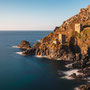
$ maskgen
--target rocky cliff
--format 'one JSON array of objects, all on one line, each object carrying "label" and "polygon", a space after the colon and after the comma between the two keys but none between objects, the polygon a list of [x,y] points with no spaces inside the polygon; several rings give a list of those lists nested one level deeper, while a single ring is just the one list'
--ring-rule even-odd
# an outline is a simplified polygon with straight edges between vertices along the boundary
[{"label": "rocky cliff", "polygon": [[51,33],[45,37],[41,39],[41,44],[40,42],[37,46],[37,42],[32,48],[32,51],[31,49],[23,52],[23,53],[27,55],[27,54],[30,55],[30,54],[33,55],[48,56],[50,58],[57,59],[57,58],[61,60],[72,60],[77,59],[79,60],[86,57],[84,56],[90,56],[90,5],[88,5],[88,7],[81,9],[80,9],[78,14],[74,16],[63,22],[63,23],[60,27],[56,27],[53,33]]}]

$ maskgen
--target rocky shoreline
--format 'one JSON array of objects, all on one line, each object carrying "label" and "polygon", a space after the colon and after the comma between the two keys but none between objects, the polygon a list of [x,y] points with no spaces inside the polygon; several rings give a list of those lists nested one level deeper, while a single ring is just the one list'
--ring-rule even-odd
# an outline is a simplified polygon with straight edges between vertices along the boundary
[{"label": "rocky shoreline", "polygon": [[79,70],[74,72],[68,76],[74,79],[83,80],[87,81],[85,85],[79,87],[80,90],[90,90],[90,5],[88,5],[88,7],[81,9],[80,8],[79,14],[78,14],[63,22],[63,23],[60,27],[56,27],[53,33],[51,33],[45,37],[40,40],[40,42],[36,42],[33,46],[34,47],[31,47],[29,42],[24,40],[25,41],[21,41],[21,44],[16,47],[18,47],[24,50],[22,53],[22,55],[34,55],[51,59],[52,60],[61,60],[65,61],[70,62],[69,65],[65,66],[73,69],[77,69]]},{"label": "rocky shoreline", "polygon": [[[90,65],[87,64],[87,67],[86,65],[84,66],[85,65],[80,63],[82,62],[83,64],[83,61],[78,61],[64,60],[65,61],[69,62],[66,64],[66,68],[70,68],[70,70],[65,72],[65,73],[62,72],[61,71],[59,75],[66,75],[64,74],[68,72],[69,73],[71,74],[68,75],[66,74],[67,75],[61,78],[65,79],[63,78],[69,79],[73,79],[80,80],[86,82],[86,84],[84,85],[82,85],[77,88],[74,89],[77,90],[89,90],[90,88]],[[19,54],[26,55],[34,55],[34,52],[33,54],[29,52],[33,52],[32,51],[32,48],[30,48],[26,50],[25,50],[25,48],[23,49],[24,48],[20,48],[24,50],[26,51],[24,51],[21,53]],[[60,58],[53,58],[46,56],[36,55],[36,57],[45,58],[47,58],[51,60],[63,60]],[[89,57],[88,59],[88,55],[86,59],[86,56],[85,58],[88,64],[90,61],[89,58],[90,59]],[[34,48],[33,48],[34,51],[36,49]],[[38,44],[41,42],[37,42]],[[26,40],[25,42],[27,42]],[[28,53],[30,54],[27,54]]]}]

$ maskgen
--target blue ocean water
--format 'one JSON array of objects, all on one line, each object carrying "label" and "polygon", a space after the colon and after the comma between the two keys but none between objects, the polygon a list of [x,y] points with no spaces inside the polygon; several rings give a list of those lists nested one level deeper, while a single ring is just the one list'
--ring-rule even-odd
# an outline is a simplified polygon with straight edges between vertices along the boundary
[{"label": "blue ocean water", "polygon": [[16,52],[20,52],[21,50],[18,48],[12,48],[12,46],[16,46],[16,45],[20,44],[21,40],[25,40],[29,41],[32,46],[36,41],[41,39],[43,37],[49,34],[52,31],[0,31],[0,90],[71,90],[78,85],[78,82],[71,80],[61,79],[57,72],[57,70],[64,70],[63,64],[61,64],[65,62],[57,61],[52,61],[48,59],[42,58],[38,58],[34,56],[24,56],[16,54]]}]

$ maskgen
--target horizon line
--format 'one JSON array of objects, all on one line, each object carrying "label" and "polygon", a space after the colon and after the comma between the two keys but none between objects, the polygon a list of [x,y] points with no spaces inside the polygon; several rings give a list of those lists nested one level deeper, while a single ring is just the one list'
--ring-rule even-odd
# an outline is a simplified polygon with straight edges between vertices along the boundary
[{"label": "horizon line", "polygon": [[54,31],[52,30],[0,30],[1,31]]}]

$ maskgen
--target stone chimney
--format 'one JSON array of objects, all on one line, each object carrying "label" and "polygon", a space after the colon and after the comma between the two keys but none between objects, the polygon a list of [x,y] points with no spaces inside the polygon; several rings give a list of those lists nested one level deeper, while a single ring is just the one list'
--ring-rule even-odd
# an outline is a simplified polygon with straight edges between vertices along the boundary
[{"label": "stone chimney", "polygon": [[82,28],[82,24],[78,23],[80,24],[75,24],[75,32],[76,30],[79,34],[81,32]]}]

